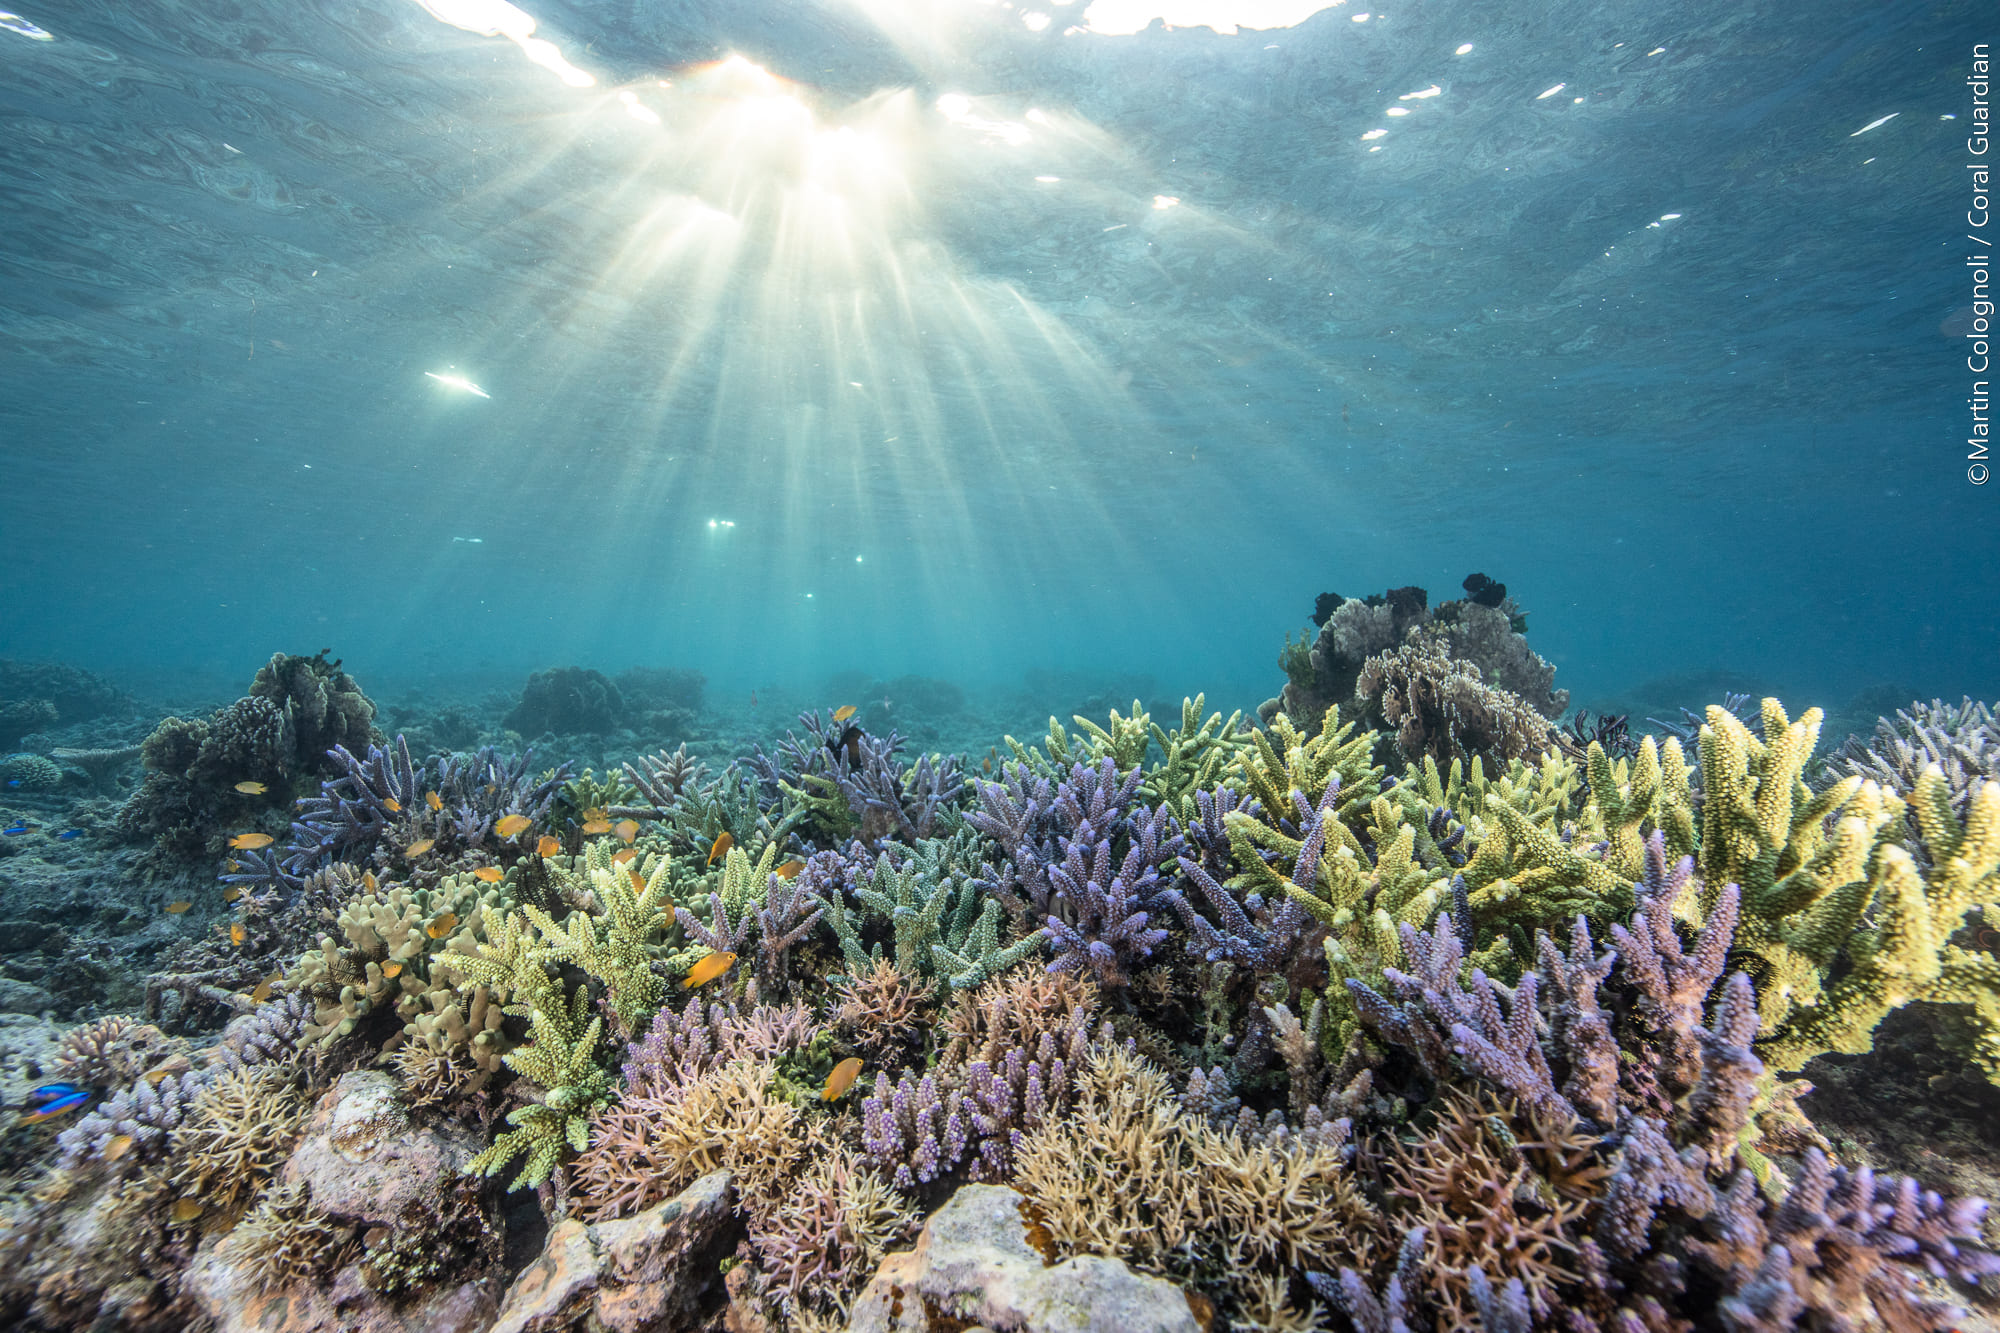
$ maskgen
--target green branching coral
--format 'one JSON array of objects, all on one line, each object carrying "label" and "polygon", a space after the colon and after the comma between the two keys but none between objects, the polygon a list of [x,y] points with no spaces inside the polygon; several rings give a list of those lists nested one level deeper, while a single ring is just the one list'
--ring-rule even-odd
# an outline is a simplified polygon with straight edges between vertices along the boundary
[{"label": "green branching coral", "polygon": [[1819,1006],[1824,976],[1857,930],[1878,888],[1870,868],[1879,845],[1899,832],[1904,803],[1853,775],[1813,794],[1800,777],[1818,738],[1823,714],[1814,708],[1792,723],[1775,699],[1765,699],[1762,740],[1725,709],[1711,706],[1699,740],[1705,790],[1699,856],[1703,885],[1698,906],[1704,920],[1726,883],[1741,887],[1741,915],[1732,952],[1755,980],[1763,1034],[1776,1035],[1790,1024],[1794,1009]]},{"label": "green branching coral", "polygon": [[1662,833],[1668,857],[1675,860],[1696,850],[1694,813],[1687,766],[1678,737],[1669,737],[1663,749],[1648,735],[1634,758],[1611,760],[1599,743],[1591,742],[1585,763],[1589,790],[1584,832],[1591,840],[1608,843],[1603,859],[1627,883],[1636,880],[1644,872],[1646,840],[1655,829]]},{"label": "green branching coral", "polygon": [[1071,719],[1086,734],[1073,740],[1057,719],[1051,715],[1043,751],[1032,750],[1009,734],[1002,739],[1017,761],[1026,764],[1038,776],[1059,779],[1068,775],[1075,765],[1096,766],[1108,754],[1122,773],[1142,765],[1155,732],[1149,716],[1135,698],[1129,719],[1111,711],[1108,728],[1076,714]]},{"label": "green branching coral", "polygon": [[588,1144],[590,1116],[610,1100],[613,1080],[596,1062],[602,1019],[588,1016],[590,1004],[587,988],[578,986],[566,1006],[536,1007],[530,1015],[530,1041],[505,1056],[508,1067],[540,1089],[541,1101],[515,1109],[506,1119],[514,1128],[505,1132],[464,1167],[467,1174],[496,1175],[518,1156],[527,1155],[508,1191],[539,1187],[551,1175],[566,1147],[581,1153]]},{"label": "green branching coral", "polygon": [[1139,795],[1150,804],[1163,805],[1185,820],[1194,818],[1195,792],[1217,788],[1236,759],[1250,748],[1251,742],[1242,730],[1242,712],[1238,710],[1225,721],[1219,711],[1202,720],[1205,695],[1183,700],[1181,725],[1171,734],[1152,724],[1150,732],[1164,759],[1145,773]]},{"label": "green branching coral", "polygon": [[[885,960],[880,941],[870,949],[861,941],[866,918],[850,911],[839,895],[833,896],[826,919],[839,941],[850,976],[867,976],[878,961],[888,961],[903,977],[923,979],[951,990],[966,990],[1037,952],[1042,940],[1037,933],[1003,946],[1000,939],[1002,911],[998,900],[982,892],[971,871],[976,865],[977,835],[965,830],[950,840],[928,838],[906,853],[899,869],[886,851],[880,856],[868,881],[853,891],[868,915],[887,925],[894,956]],[[836,984],[847,981],[847,976],[830,977]]]},{"label": "green branching coral", "polygon": [[[2000,1082],[2000,965],[1989,954],[1972,952],[1948,940],[1974,906],[2000,898],[2000,785],[1984,783],[1971,795],[1963,822],[1953,813],[1950,787],[1939,768],[1931,765],[1919,778],[1911,798],[1932,867],[1927,871],[1892,837],[1899,829],[1901,810],[1866,835],[1874,839],[1862,901],[1873,903],[1874,924],[1855,929],[1835,946],[1844,948],[1847,969],[1812,1007],[1794,1006],[1787,1021],[1760,1048],[1776,1068],[1796,1070],[1821,1051],[1862,1052],[1871,1048],[1874,1028],[1891,1011],[1912,999],[1971,1005],[1976,1038],[1974,1057],[1994,1082]],[[1797,941],[1798,951],[1828,969],[1835,959],[1822,940]]]},{"label": "green branching coral", "polygon": [[[1274,717],[1268,730],[1253,733],[1251,748],[1237,756],[1231,771],[1242,780],[1246,794],[1257,798],[1271,819],[1288,818],[1294,807],[1292,793],[1323,793],[1330,777],[1338,776],[1341,784],[1336,815],[1345,822],[1380,794],[1379,785],[1385,769],[1371,761],[1377,733],[1356,731],[1356,723],[1340,724],[1338,705],[1328,707],[1321,730],[1310,738],[1304,737],[1283,713]],[[1239,861],[1250,863],[1243,850],[1238,851]]]},{"label": "green branching coral", "polygon": [[656,937],[672,923],[668,901],[670,858],[650,855],[629,869],[612,861],[609,841],[600,841],[587,848],[584,863],[592,894],[601,909],[601,915],[575,910],[560,924],[538,906],[527,905],[522,909],[541,936],[540,959],[576,965],[605,984],[620,1037],[631,1041],[663,1003],[663,985],[653,969]]}]

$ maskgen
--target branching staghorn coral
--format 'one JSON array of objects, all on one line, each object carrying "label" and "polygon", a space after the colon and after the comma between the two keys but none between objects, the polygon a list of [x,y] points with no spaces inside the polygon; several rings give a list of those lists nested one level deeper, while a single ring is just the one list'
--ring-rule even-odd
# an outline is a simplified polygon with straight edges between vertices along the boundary
[{"label": "branching staghorn coral", "polygon": [[1788,941],[1799,953],[1830,968],[1835,948],[1843,952],[1847,968],[1813,1004],[1797,1006],[1760,1047],[1773,1066],[1795,1070],[1821,1051],[1861,1052],[1872,1047],[1873,1031],[1884,1016],[1911,999],[1970,1005],[1976,1034],[1975,1057],[1992,1081],[2000,1082],[2000,961],[1949,942],[1974,906],[2000,899],[2000,783],[1982,782],[1965,803],[1965,819],[1958,817],[1947,779],[1935,765],[1919,776],[1911,801],[1921,826],[1928,870],[1899,844],[1877,842],[1868,863],[1864,902],[1874,903],[1874,921],[1833,942],[1834,948],[1812,950],[1796,935]]},{"label": "branching staghorn coral", "polygon": [[298,1282],[320,1282],[339,1268],[353,1247],[353,1228],[341,1226],[313,1204],[305,1183],[275,1185],[267,1191],[222,1244],[221,1251],[231,1263],[247,1270],[255,1290],[275,1290]]},{"label": "branching staghorn coral", "polygon": [[1480,756],[1494,763],[1538,756],[1550,747],[1555,733],[1547,720],[1527,699],[1484,682],[1476,664],[1452,656],[1443,637],[1428,634],[1410,639],[1394,651],[1367,659],[1356,683],[1357,696],[1394,728],[1397,750],[1411,763],[1429,757],[1440,763]]},{"label": "branching staghorn coral", "polygon": [[670,858],[654,855],[632,861],[629,867],[612,862],[608,839],[589,844],[585,859],[592,893],[602,912],[571,911],[562,924],[532,903],[522,909],[540,935],[542,956],[549,961],[573,964],[604,983],[618,1036],[630,1040],[658,1011],[664,995],[663,984],[653,969],[655,938],[672,923],[667,897],[671,876]]},{"label": "branching staghorn coral", "polygon": [[709,1171],[728,1169],[744,1195],[770,1196],[775,1183],[794,1169],[805,1151],[803,1117],[797,1106],[772,1091],[773,1069],[767,1060],[735,1058],[700,1070],[688,1079],[629,1091],[621,1101],[600,1111],[589,1126],[587,1146],[571,1167],[576,1214],[588,1221],[628,1216],[672,1196]]},{"label": "branching staghorn coral", "polygon": [[943,989],[968,989],[1042,950],[1042,938],[1032,934],[1003,946],[1000,941],[1002,907],[975,879],[977,839],[967,830],[949,840],[925,839],[909,850],[882,851],[865,877],[855,873],[848,890],[865,911],[851,912],[837,884],[829,885],[826,920],[840,945],[846,972],[834,981],[865,975],[885,958],[896,971],[914,980]]},{"label": "branching staghorn coral", "polygon": [[530,1018],[530,1040],[504,1056],[506,1065],[538,1089],[539,1100],[508,1113],[507,1120],[512,1127],[465,1165],[467,1174],[496,1175],[517,1157],[526,1156],[508,1190],[538,1187],[551,1175],[566,1148],[580,1153],[588,1146],[590,1117],[609,1100],[612,1089],[611,1077],[595,1064],[603,1020],[589,1016],[589,993],[579,986],[566,1010],[555,1006],[534,1008]]},{"label": "branching staghorn coral", "polygon": [[222,1075],[197,1096],[183,1122],[171,1132],[170,1151],[177,1163],[172,1181],[182,1194],[230,1216],[243,1209],[284,1162],[303,1120],[303,1110],[286,1072],[269,1067],[244,1066]]}]

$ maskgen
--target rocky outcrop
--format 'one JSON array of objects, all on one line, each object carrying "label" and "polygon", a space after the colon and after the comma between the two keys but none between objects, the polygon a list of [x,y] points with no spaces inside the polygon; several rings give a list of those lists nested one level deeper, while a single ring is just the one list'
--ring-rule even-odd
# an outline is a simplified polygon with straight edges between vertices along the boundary
[{"label": "rocky outcrop", "polygon": [[593,1333],[680,1333],[701,1327],[725,1299],[720,1261],[734,1251],[740,1229],[734,1218],[730,1174],[717,1171],[697,1181],[680,1195],[630,1218],[593,1224],[568,1219],[551,1229],[542,1254],[520,1273],[507,1293],[492,1333],[557,1333],[564,1330]]},{"label": "rocky outcrop", "polygon": [[1031,1241],[1020,1192],[1004,1187],[965,1185],[927,1222],[912,1251],[889,1254],[854,1306],[849,1333],[928,1333],[977,1325],[998,1333],[1196,1333],[1200,1327],[1182,1290],[1165,1280],[1136,1273],[1119,1260],[1083,1255],[1049,1266]]}]

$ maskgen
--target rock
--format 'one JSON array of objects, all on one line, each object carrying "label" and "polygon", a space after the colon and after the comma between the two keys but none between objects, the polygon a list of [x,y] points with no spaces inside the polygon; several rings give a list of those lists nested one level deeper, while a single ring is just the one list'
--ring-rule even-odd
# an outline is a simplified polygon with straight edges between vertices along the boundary
[{"label": "rock", "polygon": [[516,1277],[490,1333],[555,1333],[559,1330],[607,1330],[611,1333],[671,1333],[698,1328],[724,1298],[719,1261],[734,1250],[737,1238],[728,1172],[714,1172],[698,1181],[677,1197],[628,1219],[593,1224],[568,1219],[551,1230],[542,1254]]},{"label": "rock", "polygon": [[40,1014],[53,1008],[55,1004],[54,998],[44,989],[30,983],[0,976],[0,1012],[23,1014]]},{"label": "rock", "polygon": [[343,1075],[318,1103],[299,1144],[284,1168],[284,1180],[307,1182],[314,1204],[334,1217],[362,1224],[408,1228],[435,1224],[449,1190],[481,1147],[472,1132],[460,1126],[419,1127],[412,1123],[395,1079],[382,1071],[361,1071]]},{"label": "rock", "polygon": [[305,1283],[276,1291],[260,1290],[246,1271],[228,1261],[228,1251],[219,1246],[219,1236],[206,1238],[182,1278],[181,1287],[211,1319],[216,1333],[483,1333],[496,1316],[496,1305],[485,1285],[471,1282],[431,1291],[412,1301],[394,1302],[365,1289],[355,1268],[343,1269],[324,1290]]},{"label": "rock", "polygon": [[14,953],[40,948],[54,935],[59,932],[59,928],[52,924],[38,921],[17,919],[0,921],[0,953]]},{"label": "rock", "polygon": [[1048,1267],[1030,1241],[1022,1213],[1023,1195],[1003,1186],[965,1185],[927,1222],[912,1251],[889,1254],[854,1306],[848,1333],[926,1333],[934,1327],[965,1328],[975,1324],[999,1333],[1198,1333],[1200,1326],[1181,1290],[1165,1280],[1136,1273],[1119,1260],[1082,1255]]}]

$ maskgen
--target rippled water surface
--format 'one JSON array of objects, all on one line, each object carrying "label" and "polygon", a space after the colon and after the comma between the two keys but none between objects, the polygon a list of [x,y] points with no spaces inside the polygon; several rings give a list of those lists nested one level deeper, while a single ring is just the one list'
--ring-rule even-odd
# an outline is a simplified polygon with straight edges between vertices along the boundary
[{"label": "rippled water surface", "polygon": [[1168,689],[1274,693],[1276,648],[1321,593],[1423,583],[1445,597],[1475,568],[1507,581],[1578,699],[1672,671],[1739,670],[1814,702],[1889,681],[1926,693],[1995,692],[1993,496],[1966,483],[1967,157],[1971,44],[2000,34],[1982,5],[1567,5],[1347,1],[1280,29],[1088,31],[1084,5],[933,3],[310,3],[66,0],[26,7],[0,27],[0,654],[242,672],[276,647],[336,650],[382,674],[674,661],[747,685],[849,667],[1001,680],[1038,666],[1153,672]]}]

